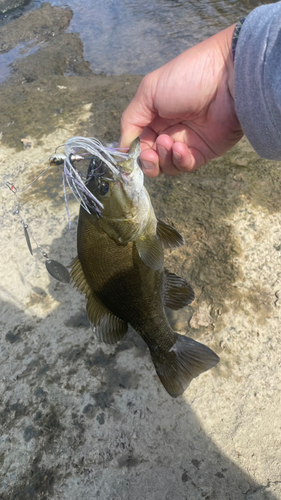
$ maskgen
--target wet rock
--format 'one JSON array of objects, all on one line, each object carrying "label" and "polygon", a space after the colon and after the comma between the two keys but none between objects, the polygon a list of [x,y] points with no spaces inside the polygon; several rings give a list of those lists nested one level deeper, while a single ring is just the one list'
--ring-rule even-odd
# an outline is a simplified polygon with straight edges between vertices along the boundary
[{"label": "wet rock", "polygon": [[65,323],[66,326],[69,327],[77,328],[90,327],[90,324],[87,317],[86,311],[82,311],[82,312],[70,317]]},{"label": "wet rock", "polygon": [[83,409],[83,414],[87,416],[89,418],[93,418],[95,414],[95,410],[96,412],[94,405],[89,403],[89,404],[86,405]]},{"label": "wet rock", "polygon": [[[132,75],[128,76],[106,77],[104,75],[72,76],[53,75],[52,78],[40,78],[40,67],[45,71],[39,63],[36,69],[38,79],[22,85],[20,79],[15,73],[15,82],[11,81],[13,76],[0,87],[0,129],[3,133],[1,143],[9,145],[18,149],[22,149],[21,139],[24,135],[31,136],[38,141],[44,135],[59,129],[65,120],[74,122],[77,135],[85,135],[89,134],[109,142],[115,139],[119,132],[120,124],[119,115],[114,111],[120,108],[124,109],[129,102],[141,79],[140,77]],[[59,169],[53,169],[51,173],[46,175],[45,179],[49,179],[48,184],[42,183],[40,187],[40,196],[57,199],[57,195],[61,185],[61,174]],[[85,112],[81,116],[81,107],[85,104]],[[130,86],[125,86],[128,79],[132,82]],[[35,193],[39,185],[34,185]],[[91,103],[90,111],[87,103]],[[84,130],[87,123],[88,131]],[[106,107],[102,100],[106,100]],[[61,59],[61,55],[56,56]],[[32,76],[28,69],[28,74]],[[57,112],[62,109],[62,113]],[[79,112],[79,121],[77,118]]]},{"label": "wet rock", "polygon": [[136,457],[132,456],[131,452],[126,455],[122,456],[123,457],[118,460],[118,465],[120,468],[124,467],[128,467],[128,468],[137,466],[139,463],[139,459]]},{"label": "wet rock", "polygon": [[28,4],[32,0],[0,0],[0,13],[3,14],[10,11]]},{"label": "wet rock", "polygon": [[27,477],[23,474],[18,483],[13,487],[9,493],[9,496],[5,494],[4,499],[19,500],[30,500],[38,498],[48,499],[46,498],[53,494],[53,486],[55,479],[58,475],[58,468],[45,468],[43,464],[41,467],[38,463],[41,459],[37,460],[35,459],[30,469],[30,473]]},{"label": "wet rock", "polygon": [[[55,39],[51,39],[47,46],[39,49],[39,51],[23,59],[18,59],[11,64],[12,72],[12,78],[16,81],[31,83],[41,78],[49,78],[54,75],[61,75],[68,74],[85,76],[92,74],[88,63],[83,60],[83,44],[77,34],[68,33],[66,34],[58,35]],[[63,107],[56,109],[57,114],[61,114],[59,110]]]},{"label": "wet rock", "polygon": [[26,442],[28,442],[32,439],[33,439],[37,438],[38,434],[38,433],[34,427],[32,426],[28,426],[24,431],[24,438]]},{"label": "wet rock", "polygon": [[5,336],[6,340],[12,344],[16,342],[19,342],[23,340],[24,334],[27,334],[32,331],[33,327],[28,325],[18,325],[13,328],[14,329],[8,331]]},{"label": "wet rock", "polygon": [[98,414],[96,418],[100,425],[103,425],[105,422],[105,414],[103,413],[99,413],[101,414]]},{"label": "wet rock", "polygon": [[100,393],[92,394],[92,396],[95,401],[96,408],[97,407],[98,407],[102,409],[108,408],[113,401],[113,399],[112,395],[108,392],[98,392]]},{"label": "wet rock", "polygon": [[185,483],[189,480],[189,477],[186,471],[184,471],[184,473],[182,475],[182,482]]},{"label": "wet rock", "polygon": [[19,18],[13,21],[0,29],[0,54],[7,52],[19,44],[23,44],[29,42],[33,42],[46,41],[51,39],[66,29],[69,24],[73,14],[71,10],[58,7],[52,7],[49,3],[45,3],[39,8],[24,14]]}]

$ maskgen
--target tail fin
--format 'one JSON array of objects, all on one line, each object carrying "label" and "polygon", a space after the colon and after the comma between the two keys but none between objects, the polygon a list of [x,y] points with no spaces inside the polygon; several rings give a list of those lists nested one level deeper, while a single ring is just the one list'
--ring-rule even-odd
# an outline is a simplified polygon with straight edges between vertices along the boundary
[{"label": "tail fin", "polygon": [[159,354],[158,348],[155,352],[151,349],[152,359],[159,377],[166,390],[172,397],[176,397],[182,394],[190,384],[191,380],[199,375],[203,372],[215,366],[219,361],[219,357],[208,347],[185,336],[178,334],[176,342],[168,352]]}]

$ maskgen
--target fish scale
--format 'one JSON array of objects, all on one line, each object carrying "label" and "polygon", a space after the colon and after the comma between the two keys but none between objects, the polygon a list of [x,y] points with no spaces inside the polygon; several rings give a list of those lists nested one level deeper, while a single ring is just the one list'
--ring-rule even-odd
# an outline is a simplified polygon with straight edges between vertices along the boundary
[{"label": "fish scale", "polygon": [[[163,309],[161,301],[163,286],[163,271],[155,272],[144,264],[139,256],[134,243],[129,243],[125,246],[118,245],[105,235],[93,230],[92,223],[97,221],[88,215],[80,213],[78,233],[78,256],[90,287],[93,292],[116,316],[129,323],[136,329],[144,329],[142,326],[148,315],[152,316],[155,311]],[[94,267],[91,262],[95,262]]]}]

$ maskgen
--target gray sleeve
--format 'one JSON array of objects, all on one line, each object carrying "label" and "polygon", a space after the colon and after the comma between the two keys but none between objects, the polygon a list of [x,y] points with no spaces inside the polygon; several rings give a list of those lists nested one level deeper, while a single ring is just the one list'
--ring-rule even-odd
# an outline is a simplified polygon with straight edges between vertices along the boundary
[{"label": "gray sleeve", "polygon": [[281,1],[274,4],[264,5],[253,10],[247,17],[242,27],[238,40],[235,58],[235,104],[237,115],[246,136],[257,153],[262,157],[270,159],[281,159]]}]

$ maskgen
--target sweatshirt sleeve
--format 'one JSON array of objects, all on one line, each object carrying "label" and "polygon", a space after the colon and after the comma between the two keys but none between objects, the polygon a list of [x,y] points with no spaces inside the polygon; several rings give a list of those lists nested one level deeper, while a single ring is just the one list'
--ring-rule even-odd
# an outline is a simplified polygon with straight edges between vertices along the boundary
[{"label": "sweatshirt sleeve", "polygon": [[248,15],[242,27],[238,40],[235,57],[235,104],[237,115],[244,133],[257,153],[263,158],[281,160],[281,3],[280,1],[274,4],[264,5],[257,8]]}]

